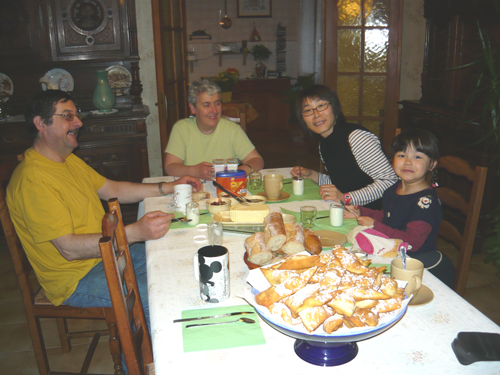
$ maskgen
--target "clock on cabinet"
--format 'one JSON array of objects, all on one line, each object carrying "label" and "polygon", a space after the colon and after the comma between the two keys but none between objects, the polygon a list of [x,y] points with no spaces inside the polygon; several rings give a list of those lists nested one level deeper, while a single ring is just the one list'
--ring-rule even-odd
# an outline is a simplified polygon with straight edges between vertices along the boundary
[{"label": "clock on cabinet", "polygon": [[134,3],[117,0],[52,0],[48,10],[49,27],[52,55],[52,61],[87,60],[112,60],[137,57],[137,49],[130,45],[130,32],[136,32],[135,17],[130,17],[130,13],[135,13],[135,9],[130,9]]}]

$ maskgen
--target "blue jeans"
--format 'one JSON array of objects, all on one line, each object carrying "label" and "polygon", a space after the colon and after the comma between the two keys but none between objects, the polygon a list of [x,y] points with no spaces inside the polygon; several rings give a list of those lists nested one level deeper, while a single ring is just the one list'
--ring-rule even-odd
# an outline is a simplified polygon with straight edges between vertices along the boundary
[{"label": "blue jeans", "polygon": [[[64,301],[64,304],[76,307],[112,307],[108,286],[102,262],[100,262],[89,271],[79,282],[75,291],[68,299]],[[145,316],[149,332],[151,333],[150,325],[148,297],[147,276],[147,268],[145,250],[145,243],[135,243],[130,246],[130,253],[134,269]],[[122,360],[126,374],[126,368],[125,361]]]}]

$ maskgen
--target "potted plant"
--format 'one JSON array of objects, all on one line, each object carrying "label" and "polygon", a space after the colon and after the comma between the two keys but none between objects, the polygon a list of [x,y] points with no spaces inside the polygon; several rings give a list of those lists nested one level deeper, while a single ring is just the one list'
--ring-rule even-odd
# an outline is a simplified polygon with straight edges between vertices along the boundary
[{"label": "potted plant", "polygon": [[256,74],[257,78],[264,78],[266,73],[266,66],[263,62],[268,60],[272,53],[269,49],[262,44],[256,44],[251,48],[251,53],[255,61],[259,61],[256,65]]},{"label": "potted plant", "polygon": [[239,71],[234,68],[229,68],[225,70],[220,72],[219,72],[217,76],[212,79],[221,89],[222,93],[222,102],[230,102],[231,100],[232,92],[235,85],[239,78]]}]

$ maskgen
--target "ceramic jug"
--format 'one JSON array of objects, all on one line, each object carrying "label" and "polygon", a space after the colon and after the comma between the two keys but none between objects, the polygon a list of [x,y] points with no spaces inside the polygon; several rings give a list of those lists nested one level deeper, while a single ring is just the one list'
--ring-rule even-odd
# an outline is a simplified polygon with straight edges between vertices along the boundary
[{"label": "ceramic jug", "polygon": [[93,97],[93,102],[97,109],[102,113],[111,112],[115,104],[115,96],[108,82],[108,72],[105,70],[96,71],[97,79],[97,85],[94,92]]}]

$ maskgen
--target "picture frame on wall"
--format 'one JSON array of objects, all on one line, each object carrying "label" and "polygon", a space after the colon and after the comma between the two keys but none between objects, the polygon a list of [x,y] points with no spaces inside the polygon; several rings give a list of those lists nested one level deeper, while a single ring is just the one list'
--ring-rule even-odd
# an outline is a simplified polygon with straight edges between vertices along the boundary
[{"label": "picture frame on wall", "polygon": [[272,17],[272,0],[237,0],[237,18],[268,18]]}]

